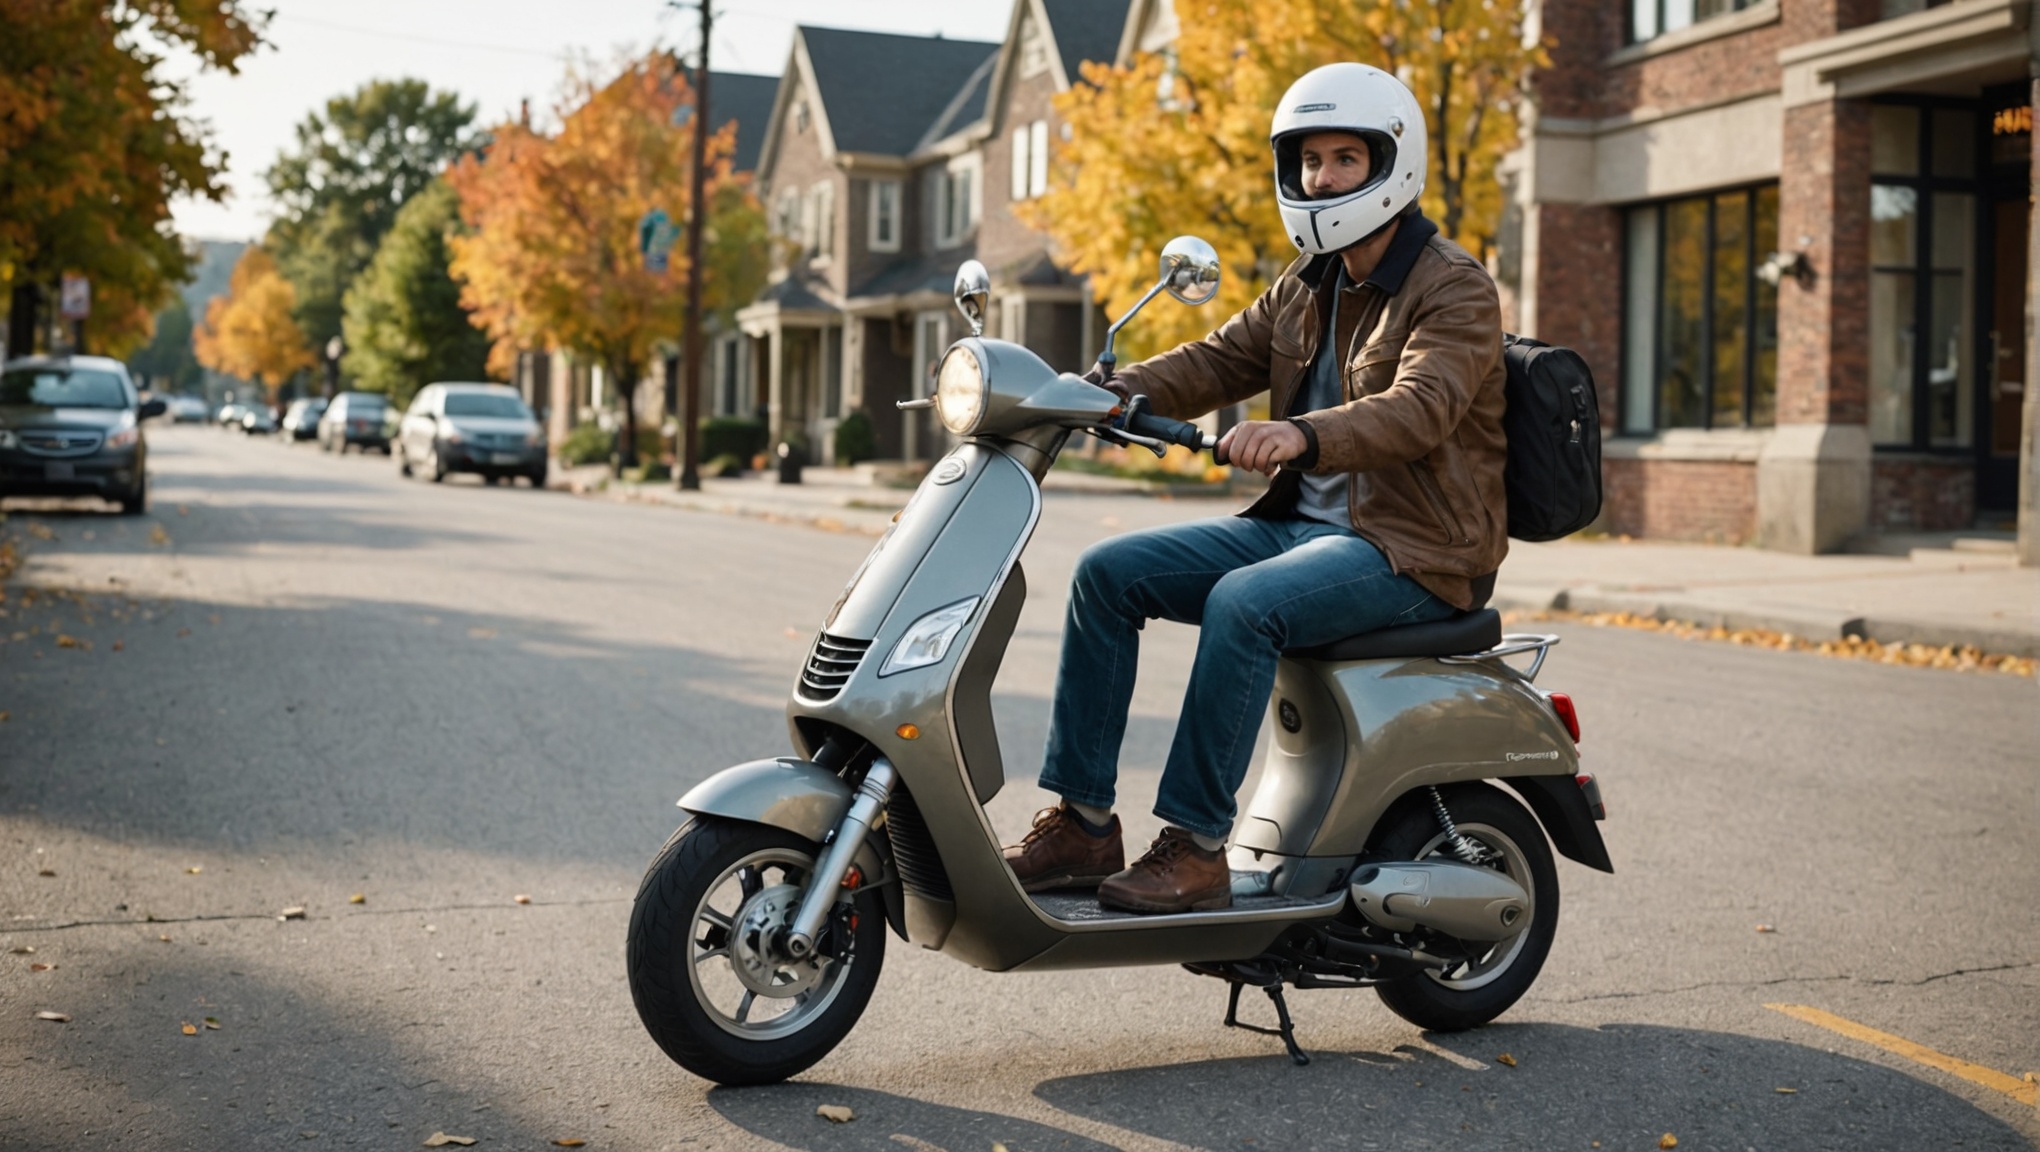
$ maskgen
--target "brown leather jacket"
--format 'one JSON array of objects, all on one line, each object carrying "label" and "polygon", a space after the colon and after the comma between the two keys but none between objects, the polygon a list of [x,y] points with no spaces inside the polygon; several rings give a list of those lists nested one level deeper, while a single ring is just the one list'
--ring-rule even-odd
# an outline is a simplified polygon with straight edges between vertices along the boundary
[{"label": "brown leather jacket", "polygon": [[1292,412],[1318,348],[1337,255],[1298,258],[1261,297],[1210,336],[1121,370],[1120,381],[1133,393],[1147,393],[1159,414],[1187,419],[1268,390],[1273,414],[1292,417],[1312,442],[1304,456],[1279,469],[1267,493],[1241,515],[1278,517],[1290,514],[1300,485],[1295,472],[1350,472],[1349,507],[1354,530],[1379,548],[1393,567],[1457,608],[1470,609],[1485,604],[1507,547],[1504,467],[1502,330],[1497,289],[1484,267],[1419,214],[1404,217],[1377,268],[1360,285],[1345,288],[1336,317],[1346,404],[1306,414]]}]

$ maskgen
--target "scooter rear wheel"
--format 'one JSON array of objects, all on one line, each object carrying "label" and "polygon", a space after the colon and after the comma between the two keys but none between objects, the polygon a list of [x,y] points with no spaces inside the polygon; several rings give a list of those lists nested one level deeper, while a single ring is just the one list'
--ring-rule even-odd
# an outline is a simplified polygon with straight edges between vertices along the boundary
[{"label": "scooter rear wheel", "polygon": [[[1406,1020],[1430,1031],[1460,1031],[1489,1023],[1513,1005],[1533,984],[1555,938],[1560,902],[1555,866],[1541,825],[1518,801],[1488,784],[1464,784],[1440,789],[1458,830],[1487,857],[1487,865],[1504,872],[1524,887],[1531,897],[1532,923],[1517,935],[1483,950],[1475,945],[1470,959],[1439,972],[1423,972],[1376,986],[1383,1004]],[[1428,858],[1456,859],[1423,792],[1407,797],[1393,808],[1369,852],[1377,859],[1421,860]]]},{"label": "scooter rear wheel", "polygon": [[860,900],[848,934],[850,946],[839,956],[801,964],[774,957],[764,941],[788,922],[813,866],[817,845],[776,827],[699,816],[680,827],[648,869],[630,916],[627,950],[628,976],[635,1006],[651,1038],[678,1064],[702,1078],[730,1086],[781,1082],[821,1060],[850,1032],[867,1004],[882,968],[887,927],[883,911]]}]

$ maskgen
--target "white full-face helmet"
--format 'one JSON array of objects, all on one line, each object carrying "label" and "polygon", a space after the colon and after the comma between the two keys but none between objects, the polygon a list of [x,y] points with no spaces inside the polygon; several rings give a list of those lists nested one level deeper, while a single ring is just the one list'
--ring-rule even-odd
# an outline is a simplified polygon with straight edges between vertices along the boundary
[{"label": "white full-face helmet", "polygon": [[[1387,71],[1359,63],[1335,63],[1312,70],[1294,83],[1278,103],[1270,135],[1274,155],[1276,196],[1286,230],[1300,251],[1314,255],[1339,251],[1370,236],[1416,202],[1423,190],[1427,168],[1427,139],[1423,112],[1411,91]],[[1313,199],[1304,191],[1300,142],[1310,134],[1328,131],[1352,132],[1367,141],[1372,156],[1369,178],[1356,190],[1327,199]]]}]

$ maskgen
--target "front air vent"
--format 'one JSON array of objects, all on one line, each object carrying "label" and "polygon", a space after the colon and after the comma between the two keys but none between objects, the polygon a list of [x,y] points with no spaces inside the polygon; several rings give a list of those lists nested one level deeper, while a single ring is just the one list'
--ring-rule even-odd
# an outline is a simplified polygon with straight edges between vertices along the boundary
[{"label": "front air vent", "polygon": [[895,863],[906,887],[922,895],[944,900],[953,900],[955,894],[917,803],[902,783],[894,787],[886,803],[886,822]]},{"label": "front air vent", "polygon": [[834,699],[853,674],[873,641],[837,637],[823,631],[818,635],[800,679],[798,693],[802,698],[820,702]]}]

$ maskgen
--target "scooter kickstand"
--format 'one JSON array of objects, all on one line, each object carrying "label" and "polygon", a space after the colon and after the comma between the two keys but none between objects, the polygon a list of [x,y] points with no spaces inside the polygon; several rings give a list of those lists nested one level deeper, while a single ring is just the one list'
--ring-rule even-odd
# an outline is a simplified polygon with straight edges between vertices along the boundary
[{"label": "scooter kickstand", "polygon": [[1264,990],[1274,1005],[1278,1020],[1280,1036],[1293,1062],[1299,1066],[1309,1065],[1310,1057],[1300,1049],[1294,1038],[1294,1027],[1281,986],[1280,981],[1265,986]]}]

